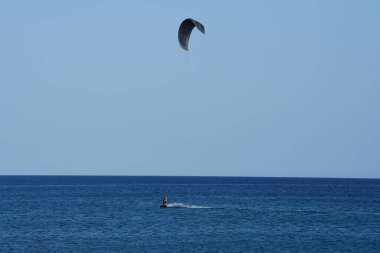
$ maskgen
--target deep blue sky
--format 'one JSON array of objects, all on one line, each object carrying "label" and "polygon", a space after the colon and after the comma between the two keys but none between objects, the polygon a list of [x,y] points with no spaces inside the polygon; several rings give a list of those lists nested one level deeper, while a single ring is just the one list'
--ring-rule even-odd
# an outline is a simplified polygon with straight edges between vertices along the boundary
[{"label": "deep blue sky", "polygon": [[[367,177],[380,177],[380,2],[375,0],[294,1],[114,1],[1,1],[0,9],[0,174],[180,175],[254,176]],[[205,24],[206,36],[194,29],[188,53],[178,47],[177,30],[180,22],[189,16]]]}]

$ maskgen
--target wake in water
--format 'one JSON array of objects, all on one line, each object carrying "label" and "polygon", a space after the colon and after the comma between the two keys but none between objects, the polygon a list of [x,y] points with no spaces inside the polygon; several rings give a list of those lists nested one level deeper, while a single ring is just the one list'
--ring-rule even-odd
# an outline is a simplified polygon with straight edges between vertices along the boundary
[{"label": "wake in water", "polygon": [[182,203],[172,203],[167,205],[171,208],[183,208],[200,209],[204,209],[211,208],[211,207],[196,205],[190,205]]}]

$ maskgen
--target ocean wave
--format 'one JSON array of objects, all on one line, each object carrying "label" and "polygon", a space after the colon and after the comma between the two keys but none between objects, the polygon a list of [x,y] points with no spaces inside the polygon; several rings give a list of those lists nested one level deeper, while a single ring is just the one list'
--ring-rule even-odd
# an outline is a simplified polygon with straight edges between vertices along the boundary
[{"label": "ocean wave", "polygon": [[182,208],[199,209],[207,209],[212,208],[207,206],[193,205],[181,203],[172,203],[167,205],[171,208]]}]

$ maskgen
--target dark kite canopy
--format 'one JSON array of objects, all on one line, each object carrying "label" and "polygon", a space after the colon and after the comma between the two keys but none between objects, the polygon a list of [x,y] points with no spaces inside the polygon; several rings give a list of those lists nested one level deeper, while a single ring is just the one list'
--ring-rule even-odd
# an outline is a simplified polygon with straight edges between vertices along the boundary
[{"label": "dark kite canopy", "polygon": [[198,30],[204,34],[205,34],[205,29],[203,25],[197,21],[196,21],[192,19],[188,18],[189,19],[185,19],[181,24],[178,31],[178,37],[179,43],[182,49],[188,51],[188,46],[191,33],[194,27],[197,27]]}]

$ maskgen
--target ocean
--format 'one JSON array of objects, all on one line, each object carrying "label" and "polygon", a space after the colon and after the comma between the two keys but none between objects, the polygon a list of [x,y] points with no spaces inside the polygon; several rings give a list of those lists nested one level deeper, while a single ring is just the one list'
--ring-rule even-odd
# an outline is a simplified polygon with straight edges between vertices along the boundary
[{"label": "ocean", "polygon": [[[380,179],[332,179],[310,178],[198,177],[59,176],[0,176],[0,252],[380,252]],[[167,195],[171,208],[159,208],[163,195]]]}]

